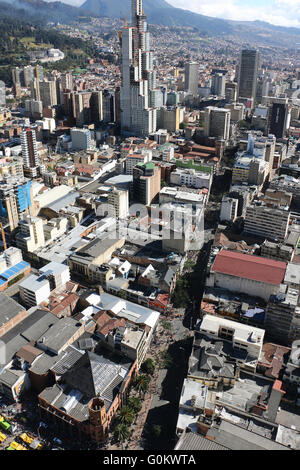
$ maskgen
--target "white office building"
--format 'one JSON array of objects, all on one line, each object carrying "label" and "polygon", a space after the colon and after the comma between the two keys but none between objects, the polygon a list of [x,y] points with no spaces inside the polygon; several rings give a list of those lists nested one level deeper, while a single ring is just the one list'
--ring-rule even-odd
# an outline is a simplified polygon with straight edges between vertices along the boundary
[{"label": "white office building", "polygon": [[39,270],[40,274],[47,278],[50,284],[51,290],[58,289],[64,289],[66,285],[70,280],[70,271],[69,266],[59,263],[55,262],[51,262]]},{"label": "white office building", "polygon": [[87,150],[91,148],[91,133],[89,129],[84,129],[72,128],[70,134],[71,132],[72,149],[75,150]]},{"label": "white office building", "polygon": [[234,348],[246,351],[248,354],[248,358],[252,359],[247,365],[249,369],[253,369],[255,372],[257,362],[260,357],[262,349],[265,330],[215,316],[209,315],[205,315],[200,325],[200,333],[206,334],[215,339],[219,338],[230,342]]},{"label": "white office building", "polygon": [[222,200],[220,219],[222,221],[232,221],[232,222],[237,218],[238,210],[238,203],[239,203],[238,199],[236,199],[224,196]]},{"label": "white office building", "polygon": [[48,302],[50,295],[50,284],[48,280],[43,275],[41,276],[32,275],[22,281],[19,286],[20,296],[22,300],[27,307],[39,306],[44,302]]},{"label": "white office building", "polygon": [[113,206],[115,213],[116,218],[125,219],[128,217],[129,213],[129,195],[128,191],[125,191],[116,189],[114,190],[108,194],[108,204]]},{"label": "white office building", "polygon": [[178,186],[183,186],[192,187],[198,189],[205,188],[209,190],[211,185],[212,177],[211,173],[200,172],[193,169],[181,169],[179,168],[171,173],[170,179],[170,183],[174,184]]},{"label": "white office building", "polygon": [[246,211],[244,229],[246,233],[273,240],[277,240],[283,242],[287,236],[290,219],[290,212],[287,210],[276,209],[268,207],[261,202],[257,202],[247,207]]}]

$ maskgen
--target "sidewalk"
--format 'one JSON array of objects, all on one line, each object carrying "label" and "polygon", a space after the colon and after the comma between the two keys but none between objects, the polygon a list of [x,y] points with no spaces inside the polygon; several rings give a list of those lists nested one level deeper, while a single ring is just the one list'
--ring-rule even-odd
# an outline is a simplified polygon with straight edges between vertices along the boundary
[{"label": "sidewalk", "polygon": [[[160,391],[159,379],[161,375],[166,369],[161,369],[157,363],[155,370],[150,382],[148,390],[142,400],[142,408],[131,428],[131,435],[129,441],[125,444],[125,448],[129,450],[143,450],[140,444],[141,442],[144,429],[148,414],[151,408],[154,397],[160,396],[161,390]],[[155,356],[167,350],[171,341],[170,339],[171,335],[174,335],[174,339],[178,340],[182,338],[182,331],[179,332],[179,322],[182,328],[182,320],[173,316],[170,317],[165,317],[161,318],[160,322],[165,321],[171,323],[172,327],[171,331],[166,330],[160,323],[158,327],[149,349],[145,357],[145,360],[149,358],[155,360]],[[122,450],[122,445],[115,445],[108,445],[107,450]],[[139,397],[139,394],[133,389],[130,395],[131,396]]]}]

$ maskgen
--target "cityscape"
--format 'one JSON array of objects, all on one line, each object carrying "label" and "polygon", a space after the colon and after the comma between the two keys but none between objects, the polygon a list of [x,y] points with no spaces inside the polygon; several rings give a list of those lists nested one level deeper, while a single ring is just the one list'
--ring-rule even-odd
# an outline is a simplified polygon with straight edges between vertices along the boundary
[{"label": "cityscape", "polygon": [[194,464],[202,451],[300,451],[300,16],[282,23],[260,20],[205,16],[205,8],[183,9],[183,2],[158,0],[90,0],[64,3],[39,0],[1,0],[0,73],[0,450],[97,451],[103,464],[137,466],[141,455],[150,455],[147,464]]}]

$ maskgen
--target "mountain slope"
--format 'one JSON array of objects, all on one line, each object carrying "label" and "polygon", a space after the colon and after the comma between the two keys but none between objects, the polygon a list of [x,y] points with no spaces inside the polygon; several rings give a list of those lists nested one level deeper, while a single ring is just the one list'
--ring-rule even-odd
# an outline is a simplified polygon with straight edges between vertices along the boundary
[{"label": "mountain slope", "polygon": [[[232,27],[229,22],[219,19],[209,17],[188,11],[173,7],[164,0],[144,0],[143,4],[149,23],[165,25],[166,26],[189,26],[198,28],[209,33],[229,33],[232,31]],[[131,4],[130,0],[86,0],[84,4],[80,7],[95,13],[101,17],[119,18],[124,16],[131,17]]]},{"label": "mountain slope", "polygon": [[[196,28],[202,33],[207,33],[213,36],[220,36],[229,35],[236,36],[250,43],[255,42],[259,42],[270,45],[283,45],[287,47],[293,47],[293,41],[299,40],[300,28],[291,28],[272,25],[261,21],[245,22],[232,21],[209,17],[186,10],[173,7],[164,0],[144,0],[143,5],[149,23],[168,26],[187,27],[192,27]],[[131,17],[130,4],[130,0],[86,0],[81,8],[86,9],[95,13],[101,17],[119,18],[124,16]]]},{"label": "mountain slope", "polygon": [[82,8],[78,8],[59,1],[49,2],[41,0],[4,0],[0,5],[0,18],[4,16],[26,20],[35,20],[38,22],[46,22],[53,21],[51,22],[69,23],[74,20],[84,16],[91,16],[91,13]]}]

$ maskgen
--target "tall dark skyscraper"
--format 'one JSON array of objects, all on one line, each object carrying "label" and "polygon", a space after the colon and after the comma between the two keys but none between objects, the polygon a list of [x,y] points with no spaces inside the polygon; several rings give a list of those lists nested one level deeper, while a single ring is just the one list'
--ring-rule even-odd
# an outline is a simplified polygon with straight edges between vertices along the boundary
[{"label": "tall dark skyscraper", "polygon": [[260,55],[259,51],[253,50],[242,50],[240,57],[239,71],[238,90],[238,97],[244,100],[252,100],[253,105],[256,97],[256,92]]},{"label": "tall dark skyscraper", "polygon": [[132,0],[132,23],[130,27],[125,23],[120,35],[122,58],[121,73],[122,71],[122,83],[120,93],[121,127],[123,133],[128,133],[139,136],[147,136],[157,130],[157,116],[156,109],[150,106],[150,95],[151,91],[156,89],[156,73],[153,68],[153,51],[150,50],[150,35],[145,14],[143,9],[142,0]]},{"label": "tall dark skyscraper", "polygon": [[269,109],[268,129],[268,133],[274,135],[278,139],[285,137],[288,128],[290,123],[290,118],[289,107],[287,98],[275,98],[277,99],[272,99],[272,103]]}]

